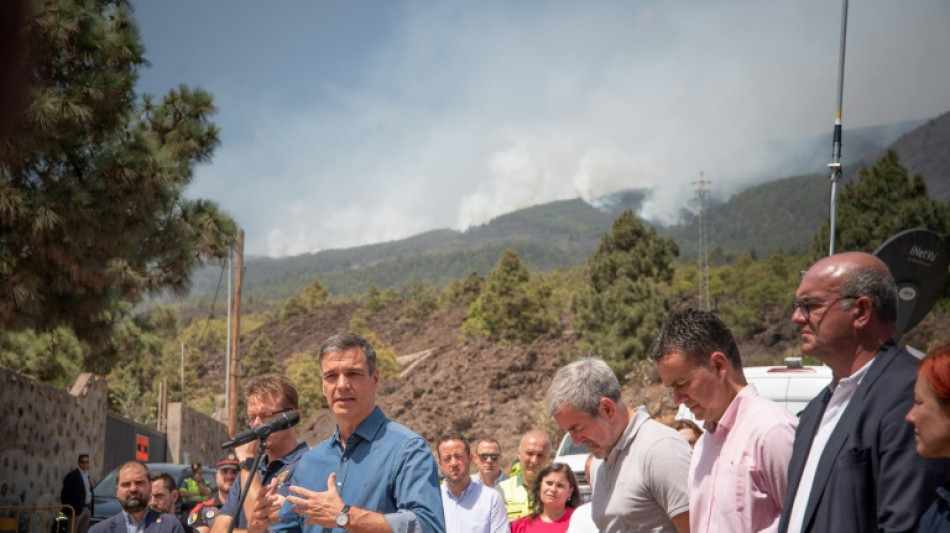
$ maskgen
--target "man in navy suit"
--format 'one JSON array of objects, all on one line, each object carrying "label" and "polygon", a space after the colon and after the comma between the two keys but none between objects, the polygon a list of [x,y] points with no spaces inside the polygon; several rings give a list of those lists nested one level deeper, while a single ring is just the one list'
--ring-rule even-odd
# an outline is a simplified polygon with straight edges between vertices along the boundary
[{"label": "man in navy suit", "polygon": [[181,523],[174,515],[158,512],[148,507],[151,495],[151,483],[147,467],[139,461],[128,461],[119,468],[116,478],[116,496],[122,508],[122,512],[93,526],[88,533],[125,533],[134,531],[138,533],[184,533]]},{"label": "man in navy suit", "polygon": [[903,416],[912,405],[917,359],[891,341],[896,325],[897,288],[885,264],[869,253],[847,252],[819,260],[805,274],[796,293],[792,319],[801,329],[802,352],[820,360],[833,370],[833,383],[806,406],[798,426],[788,472],[788,490],[779,524],[779,532],[883,532],[914,531],[937,486],[949,476],[950,464],[945,460],[922,459],[916,452],[913,427],[903,422]]},{"label": "man in navy suit", "polygon": [[65,514],[75,518],[74,533],[87,533],[93,508],[93,496],[92,485],[88,473],[90,463],[89,454],[80,454],[78,458],[78,467],[67,474],[64,479],[60,498],[62,504],[72,506],[72,511]]}]

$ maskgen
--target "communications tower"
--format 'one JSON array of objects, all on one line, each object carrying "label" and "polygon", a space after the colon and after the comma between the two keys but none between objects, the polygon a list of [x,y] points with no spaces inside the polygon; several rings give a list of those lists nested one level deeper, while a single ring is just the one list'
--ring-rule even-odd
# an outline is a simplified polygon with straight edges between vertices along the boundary
[{"label": "communications tower", "polygon": [[711,181],[705,180],[703,171],[700,171],[700,179],[692,184],[696,186],[695,190],[699,204],[699,251],[698,255],[699,263],[699,302],[700,308],[707,310],[711,310],[711,302],[709,284],[708,253],[708,237],[706,215],[706,199],[708,191],[707,186],[711,185]]}]

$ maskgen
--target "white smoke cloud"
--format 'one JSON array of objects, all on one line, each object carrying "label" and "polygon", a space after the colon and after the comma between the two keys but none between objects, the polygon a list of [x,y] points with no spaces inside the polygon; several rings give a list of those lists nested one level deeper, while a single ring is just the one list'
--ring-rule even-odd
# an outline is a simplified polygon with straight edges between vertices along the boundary
[{"label": "white smoke cloud", "polygon": [[[248,231],[248,251],[278,256],[397,239],[438,227],[466,228],[522,207],[563,198],[593,198],[621,188],[653,188],[641,216],[670,223],[694,200],[693,184],[703,170],[715,196],[724,197],[764,175],[781,157],[782,140],[831,132],[835,97],[840,10],[820,0],[793,2],[503,2],[399,4],[388,32],[360,37],[379,41],[359,58],[358,72],[328,91],[325,86],[335,72],[309,72],[307,54],[346,53],[345,43],[332,50],[301,48],[294,73],[261,90],[263,98],[221,110],[223,121],[243,135],[227,139],[211,166],[200,168],[193,195],[218,199]],[[844,111],[846,128],[934,116],[950,108],[950,72],[944,59],[950,47],[950,1],[923,0],[911,6],[888,0],[870,0],[851,6]],[[281,102],[281,84],[312,84],[322,97],[286,108]],[[227,86],[209,87],[231,104]],[[287,46],[274,54],[297,53]]]}]

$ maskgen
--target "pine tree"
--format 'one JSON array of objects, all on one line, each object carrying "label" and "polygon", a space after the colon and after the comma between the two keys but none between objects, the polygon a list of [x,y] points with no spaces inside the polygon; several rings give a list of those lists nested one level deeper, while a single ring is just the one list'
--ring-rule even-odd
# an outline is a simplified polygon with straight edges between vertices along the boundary
[{"label": "pine tree", "polygon": [[168,290],[181,293],[188,288],[191,274],[205,259],[225,256],[235,233],[235,224],[212,203],[183,197],[197,163],[208,162],[218,142],[218,129],[208,120],[215,110],[209,93],[181,85],[156,103],[149,95],[139,100],[134,90],[138,70],[146,61],[128,0],[66,2],[57,0],[39,0],[32,4],[25,35],[30,93],[11,126],[11,134],[0,140],[0,330],[34,328],[45,332],[62,325],[73,329],[78,339],[92,346],[83,367],[92,370],[105,371],[120,355],[112,340],[114,326],[122,321],[122,301],[138,302],[145,294]]},{"label": "pine tree", "polygon": [[328,407],[322,391],[322,375],[318,355],[312,351],[293,353],[286,361],[286,376],[294,385],[298,393],[298,404],[302,413],[313,413],[318,409]]},{"label": "pine tree", "polygon": [[432,314],[438,308],[438,298],[434,290],[428,285],[421,282],[416,282],[411,285],[408,291],[408,295],[405,299],[406,304],[399,320],[411,322],[420,320]]},{"label": "pine tree", "polygon": [[590,286],[587,292],[579,298],[576,311],[576,327],[581,332],[582,347],[603,358],[621,376],[630,369],[632,362],[644,358],[647,350],[669,310],[668,301],[660,285],[671,283],[673,276],[673,260],[678,253],[678,247],[672,240],[659,237],[654,228],[647,228],[629,211],[625,211],[615,221],[610,231],[604,235],[596,252],[588,262]]},{"label": "pine tree", "polygon": [[242,379],[245,379],[269,373],[277,373],[279,369],[276,363],[273,348],[273,344],[265,334],[261,333],[252,344],[247,354],[241,359],[240,366]]},{"label": "pine tree", "polygon": [[480,295],[470,306],[466,320],[463,324],[463,333],[468,334],[485,335],[493,340],[508,342],[519,341],[529,343],[541,335],[557,328],[559,323],[550,308],[552,289],[542,280],[532,283],[529,272],[516,253],[506,249],[501,255],[497,266],[487,276]]},{"label": "pine tree", "polygon": [[321,282],[315,277],[306,288],[303,296],[305,304],[308,310],[314,309],[323,305],[329,300],[329,292]]}]

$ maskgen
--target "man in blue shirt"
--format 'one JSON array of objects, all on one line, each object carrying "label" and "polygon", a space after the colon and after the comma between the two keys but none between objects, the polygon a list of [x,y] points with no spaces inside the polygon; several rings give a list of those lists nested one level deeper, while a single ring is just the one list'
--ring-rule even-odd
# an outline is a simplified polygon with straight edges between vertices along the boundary
[{"label": "man in blue shirt", "polygon": [[472,460],[469,445],[464,436],[457,432],[449,432],[441,437],[437,448],[439,465],[444,475],[444,481],[441,490],[447,533],[507,533],[509,529],[503,494],[498,491],[484,485],[479,481],[473,481],[469,476],[470,465]]},{"label": "man in blue shirt", "polygon": [[359,335],[346,333],[334,336],[324,342],[319,351],[324,394],[336,419],[337,427],[333,436],[303,455],[294,473],[287,502],[277,511],[279,501],[273,485],[266,486],[254,507],[248,532],[263,533],[268,526],[276,533],[311,533],[339,528],[356,533],[423,531],[427,533],[444,533],[445,526],[436,464],[424,439],[405,427],[387,418],[374,403],[379,380],[376,355],[371,345]]},{"label": "man in blue shirt", "polygon": [[[213,522],[211,533],[226,533],[233,516],[238,516],[236,532],[247,527],[246,510],[252,507],[262,486],[274,481],[279,494],[286,497],[291,475],[298,461],[308,449],[305,442],[298,443],[293,427],[270,434],[267,439],[266,453],[259,464],[257,475],[253,477],[243,509],[239,511],[237,507],[259,445],[257,440],[235,448],[235,453],[240,461],[240,471],[230,490],[226,503],[222,506]],[[264,374],[251,378],[245,385],[244,394],[247,410],[246,425],[255,428],[273,419],[282,413],[298,410],[298,393],[289,379],[277,374]]]}]

